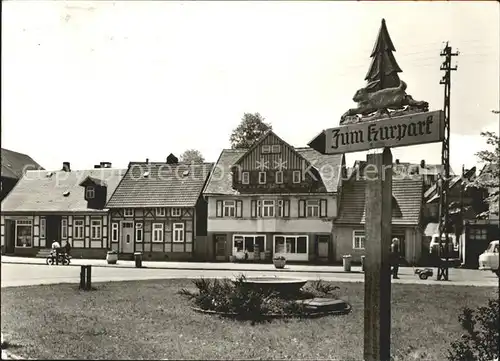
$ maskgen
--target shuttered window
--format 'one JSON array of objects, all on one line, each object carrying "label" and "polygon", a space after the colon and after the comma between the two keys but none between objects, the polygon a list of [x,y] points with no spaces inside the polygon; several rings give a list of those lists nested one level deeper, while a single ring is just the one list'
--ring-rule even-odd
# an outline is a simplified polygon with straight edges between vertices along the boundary
[{"label": "shuttered window", "polygon": [[320,202],[320,217],[327,217],[327,200],[325,199],[321,199]]},{"label": "shuttered window", "polygon": [[242,202],[241,200],[237,200],[236,203],[236,216],[237,218],[241,218],[242,216]]},{"label": "shuttered window", "polygon": [[306,204],[305,200],[299,200],[299,204],[298,215],[300,217],[305,217],[306,213]]},{"label": "shuttered window", "polygon": [[217,200],[216,203],[216,217],[222,217],[223,215],[223,201],[221,200]]}]

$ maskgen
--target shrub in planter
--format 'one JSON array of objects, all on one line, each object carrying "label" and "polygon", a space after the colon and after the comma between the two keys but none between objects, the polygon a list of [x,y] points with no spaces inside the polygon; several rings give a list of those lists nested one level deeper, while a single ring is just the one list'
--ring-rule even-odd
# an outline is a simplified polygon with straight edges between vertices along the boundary
[{"label": "shrub in planter", "polygon": [[275,268],[281,269],[285,267],[286,263],[286,258],[283,256],[278,256],[273,258],[273,261]]},{"label": "shrub in planter", "polygon": [[116,264],[118,259],[118,252],[114,250],[110,250],[112,251],[108,251],[107,254],[106,259],[108,264]]}]

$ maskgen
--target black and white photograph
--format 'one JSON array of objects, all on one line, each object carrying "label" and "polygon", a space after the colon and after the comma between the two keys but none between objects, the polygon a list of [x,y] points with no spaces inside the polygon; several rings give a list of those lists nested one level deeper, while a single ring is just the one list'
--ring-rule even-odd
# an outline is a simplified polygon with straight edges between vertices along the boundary
[{"label": "black and white photograph", "polygon": [[368,361],[499,361],[500,348],[500,217],[500,3],[491,1],[151,1],[2,0],[1,238],[1,359],[11,360],[297,360]]}]

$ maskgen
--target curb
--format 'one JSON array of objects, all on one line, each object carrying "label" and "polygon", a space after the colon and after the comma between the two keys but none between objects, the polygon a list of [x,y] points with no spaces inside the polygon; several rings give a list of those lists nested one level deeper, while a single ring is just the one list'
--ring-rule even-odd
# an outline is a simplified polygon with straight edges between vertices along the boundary
[{"label": "curb", "polygon": [[[336,273],[359,274],[365,274],[361,271],[354,271],[346,272],[342,270],[304,270],[282,269],[250,269],[252,268],[244,269],[220,268],[204,268],[184,267],[180,268],[170,267],[148,267],[144,266],[140,268],[134,266],[122,265],[96,265],[90,264],[94,267],[109,268],[118,268],[141,269],[152,269],[175,270],[190,270],[213,271],[255,272],[281,272],[304,273]],[[48,265],[40,263],[20,262],[3,261],[0,263],[7,264],[18,264],[31,265],[46,266]],[[70,266],[77,267],[83,266],[79,264],[71,264],[64,267]]]}]

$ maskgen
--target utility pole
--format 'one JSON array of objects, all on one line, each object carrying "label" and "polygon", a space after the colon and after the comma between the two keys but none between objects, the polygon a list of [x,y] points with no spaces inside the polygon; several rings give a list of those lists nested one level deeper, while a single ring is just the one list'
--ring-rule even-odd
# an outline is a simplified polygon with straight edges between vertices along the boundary
[{"label": "utility pole", "polygon": [[[457,70],[457,66],[451,67],[451,60],[453,56],[458,56],[459,52],[452,52],[452,48],[447,41],[444,48],[439,55],[446,58],[440,68],[445,74],[440,82],[444,87],[444,138],[442,144],[442,165],[444,169],[441,174],[440,185],[440,209],[439,232],[439,256],[437,276],[437,280],[443,280],[447,281],[449,278],[449,234],[448,230],[449,216],[449,209],[448,198],[450,174],[450,156],[449,152],[450,146],[449,142],[450,132],[450,104],[451,82],[451,72]],[[444,236],[445,244],[445,250],[441,245]]]}]

